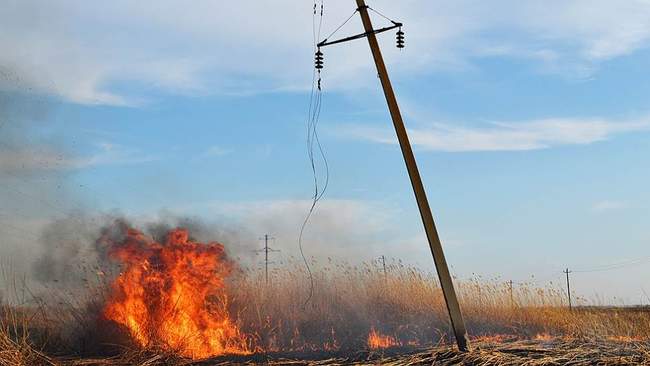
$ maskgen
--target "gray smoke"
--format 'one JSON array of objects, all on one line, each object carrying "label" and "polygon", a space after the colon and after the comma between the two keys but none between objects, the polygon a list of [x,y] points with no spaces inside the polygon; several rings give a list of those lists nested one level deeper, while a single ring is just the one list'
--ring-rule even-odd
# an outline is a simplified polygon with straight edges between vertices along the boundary
[{"label": "gray smoke", "polygon": [[177,227],[187,228],[194,239],[204,242],[217,241],[224,244],[232,257],[252,257],[258,238],[246,232],[239,226],[231,223],[209,223],[197,218],[177,216],[167,213],[159,213],[159,218],[145,221],[138,218],[126,218],[116,213],[98,213],[87,208],[73,182],[80,159],[69,149],[70,139],[63,136],[63,131],[57,131],[48,123],[56,113],[55,102],[49,97],[30,93],[28,83],[22,81],[10,68],[0,65],[0,157],[0,270],[0,289],[4,289],[8,297],[11,290],[6,291],[18,278],[36,288],[44,286],[51,288],[78,288],[112,267],[104,248],[97,244],[98,238],[113,230],[115,235],[119,235],[119,223],[139,229],[157,240],[162,240],[167,231]]},{"label": "gray smoke", "polygon": [[33,264],[32,271],[34,279],[42,283],[57,283],[63,286],[77,286],[88,280],[88,276],[98,271],[102,261],[93,244],[97,239],[100,229],[97,220],[81,215],[70,215],[69,217],[55,220],[45,226],[40,236],[40,255]]},{"label": "gray smoke", "polygon": [[192,239],[204,243],[215,241],[225,245],[226,250],[229,255],[234,258],[245,261],[253,256],[258,244],[255,234],[245,229],[242,224],[233,222],[222,223],[218,222],[209,222],[204,219],[197,217],[177,216],[170,213],[161,213],[156,221],[144,225],[145,233],[149,235],[159,242],[164,241],[166,233],[175,228],[183,228],[188,229]]},{"label": "gray smoke", "polygon": [[163,244],[168,231],[178,228],[186,228],[194,240],[206,243],[215,241],[224,244],[229,255],[234,258],[250,257],[254,255],[253,245],[257,245],[257,241],[247,241],[245,232],[235,227],[206,222],[198,218],[184,217],[177,217],[170,214],[162,214],[160,218],[150,221],[131,219],[117,215],[103,215],[97,216],[71,215],[66,218],[53,221],[46,226],[41,235],[41,254],[33,264],[32,271],[34,279],[51,287],[75,288],[93,281],[98,273],[115,273],[116,266],[107,255],[110,243],[121,243],[128,228],[140,229],[146,235]]},{"label": "gray smoke", "polygon": [[[26,278],[41,242],[41,231],[45,223],[68,214],[75,205],[74,195],[69,193],[69,171],[62,169],[66,162],[66,153],[58,133],[48,132],[47,119],[55,112],[50,101],[46,98],[7,90],[7,79],[12,75],[9,70],[3,69],[0,78],[0,203],[0,266],[3,270],[0,279],[0,289],[4,289],[7,298],[11,298],[11,291],[6,290],[9,284],[15,283],[16,279]],[[51,272],[54,267],[51,262],[43,261],[40,266],[51,269],[44,272]],[[71,254],[58,251],[56,256],[65,256]],[[42,233],[48,237],[52,234]]]}]

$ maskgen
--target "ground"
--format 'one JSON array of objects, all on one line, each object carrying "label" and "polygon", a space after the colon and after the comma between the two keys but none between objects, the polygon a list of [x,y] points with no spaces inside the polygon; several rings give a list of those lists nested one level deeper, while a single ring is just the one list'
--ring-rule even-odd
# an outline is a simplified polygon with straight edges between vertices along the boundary
[{"label": "ground", "polygon": [[170,358],[163,356],[143,356],[126,359],[113,359],[61,360],[62,364],[71,366],[92,365],[120,366],[133,365],[149,366],[158,365],[207,366],[242,365],[289,365],[293,366],[306,365],[379,365],[402,366],[428,365],[507,366],[554,366],[569,365],[573,366],[628,365],[650,365],[650,342],[645,341],[617,340],[555,339],[547,340],[500,342],[483,341],[474,343],[470,352],[466,353],[458,352],[453,346],[442,346],[427,348],[396,348],[371,352],[367,351],[339,353],[279,354],[262,354],[238,357],[224,357],[203,361],[193,361]]},{"label": "ground", "polygon": [[[483,366],[496,365],[512,366],[517,365],[537,366],[546,365],[570,365],[574,366],[601,365],[650,365],[650,342],[567,340],[554,340],[552,341],[532,341],[505,343],[496,343],[484,342],[475,344],[470,352],[462,353],[451,347],[440,347],[407,351],[393,350],[371,353],[366,352],[351,356],[304,360],[274,357],[245,360],[238,360],[245,364],[300,365],[370,365],[379,364],[396,366],[401,365],[479,365]],[[226,365],[234,360],[222,360],[224,361],[202,363],[202,365]]]}]

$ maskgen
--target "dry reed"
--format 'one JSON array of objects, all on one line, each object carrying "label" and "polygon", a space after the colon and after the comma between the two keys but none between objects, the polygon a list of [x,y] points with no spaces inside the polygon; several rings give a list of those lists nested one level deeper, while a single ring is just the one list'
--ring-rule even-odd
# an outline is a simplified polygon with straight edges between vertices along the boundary
[{"label": "dry reed", "polygon": [[[552,284],[540,288],[529,284],[516,286],[512,292],[504,281],[476,279],[456,281],[462,307],[475,348],[469,355],[452,352],[449,327],[442,293],[434,276],[396,262],[385,271],[373,264],[351,265],[329,261],[323,266],[314,263],[314,295],[307,301],[309,286],[304,269],[299,264],[291,263],[273,269],[268,286],[260,270],[241,270],[229,280],[230,311],[243,333],[248,334],[253,348],[266,354],[261,361],[280,364],[310,364],[339,363],[430,364],[435,360],[441,364],[516,365],[528,356],[528,365],[560,365],[564,359],[575,359],[574,365],[610,364],[606,362],[586,363],[588,359],[619,360],[622,366],[648,360],[648,340],[650,336],[650,312],[623,308],[582,307],[570,312],[565,305],[563,289]],[[4,306],[0,315],[0,366],[47,365],[179,365],[193,363],[156,349],[140,350],[135,348],[123,331],[103,321],[99,315],[107,280],[101,279],[88,285],[85,297],[59,295],[53,302],[35,301],[31,307],[19,308]],[[392,354],[387,350],[368,353],[367,337],[371,328],[397,340],[401,347]],[[275,352],[319,355],[319,361],[300,361],[282,360],[285,356],[268,356]],[[259,356],[238,359],[241,363],[260,362]],[[332,354],[358,356],[330,358]],[[225,361],[213,360],[211,364]]]}]

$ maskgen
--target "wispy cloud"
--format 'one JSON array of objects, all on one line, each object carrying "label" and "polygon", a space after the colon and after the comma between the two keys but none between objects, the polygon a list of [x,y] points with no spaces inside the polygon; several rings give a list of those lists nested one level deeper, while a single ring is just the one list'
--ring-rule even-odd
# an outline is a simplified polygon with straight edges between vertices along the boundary
[{"label": "wispy cloud", "polygon": [[[0,18],[4,30],[0,35],[0,49],[11,51],[0,53],[0,89],[17,89],[55,95],[69,101],[86,104],[132,105],[141,101],[143,96],[126,92],[125,85],[137,85],[137,90],[154,88],[170,93],[245,92],[304,88],[310,79],[312,34],[311,3],[292,0],[277,0],[260,12],[244,2],[192,1],[192,7],[181,1],[114,1],[103,4],[101,13],[97,11],[96,2],[57,2],[42,0],[24,0],[5,3]],[[644,0],[571,0],[529,1],[501,0],[486,2],[467,0],[445,0],[434,4],[423,0],[403,2],[376,0],[372,5],[408,24],[409,62],[402,62],[390,56],[396,49],[386,49],[389,61],[397,62],[395,68],[397,72],[419,74],[446,67],[471,64],[472,58],[487,54],[500,57],[524,57],[532,62],[551,63],[558,69],[567,69],[559,64],[580,64],[579,70],[590,69],[592,64],[631,53],[648,45],[650,37],[650,3]],[[353,46],[328,51],[332,58],[344,56],[345,62],[329,63],[328,78],[332,86],[355,88],[373,81],[370,67],[366,47]],[[353,9],[347,1],[327,4],[325,30],[331,29]],[[347,30],[360,26],[356,18]]]},{"label": "wispy cloud", "polygon": [[100,150],[93,155],[85,157],[81,157],[71,160],[71,167],[76,168],[81,168],[100,165],[126,165],[147,163],[158,160],[159,158],[151,154],[144,153],[139,150],[130,148],[123,146],[110,143],[101,143],[97,145]]},{"label": "wispy cloud", "polygon": [[601,213],[613,211],[617,211],[628,207],[627,203],[623,201],[611,200],[604,200],[596,203],[592,206],[592,211],[597,213]]},{"label": "wispy cloud", "polygon": [[209,147],[199,156],[203,158],[216,157],[220,157],[225,156],[231,153],[233,151],[231,150],[226,148],[218,145],[214,145]]},{"label": "wispy cloud", "polygon": [[[464,127],[448,124],[437,123],[425,128],[418,127],[409,130],[411,141],[414,145],[424,150],[455,152],[484,151],[515,151],[536,150],[565,145],[584,145],[606,140],[614,135],[638,131],[645,131],[650,130],[650,118],[632,121],[617,121],[602,119],[559,118],[514,122],[491,122],[483,126],[471,127]],[[393,131],[388,128],[381,128],[365,125],[345,125],[338,128],[337,134],[384,144],[397,144]]]}]

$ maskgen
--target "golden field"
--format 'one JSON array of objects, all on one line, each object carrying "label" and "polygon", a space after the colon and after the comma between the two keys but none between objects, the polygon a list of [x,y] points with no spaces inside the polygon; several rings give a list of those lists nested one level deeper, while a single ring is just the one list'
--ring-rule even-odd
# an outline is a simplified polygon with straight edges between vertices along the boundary
[{"label": "golden field", "polygon": [[[250,355],[238,356],[220,355],[205,365],[229,362],[257,362],[282,363],[281,359],[293,357],[307,364],[340,363],[430,364],[433,353],[441,355],[438,363],[463,361],[479,365],[518,364],[511,358],[531,356],[531,365],[558,364],[557,360],[571,353],[579,366],[580,355],[596,360],[600,357],[613,357],[621,364],[636,364],[649,360],[650,312],[642,308],[577,307],[571,311],[567,308],[564,291],[560,284],[537,287],[530,284],[509,285],[503,281],[481,279],[455,280],[473,348],[469,354],[454,353],[443,296],[434,276],[395,262],[385,270],[374,264],[350,265],[328,261],[323,264],[313,263],[313,295],[306,270],[298,263],[284,264],[272,270],[267,285],[260,270],[235,270],[227,281],[227,296],[218,300],[227,307],[230,318],[245,337]],[[110,283],[108,275],[98,275],[86,280],[85,289],[48,288],[37,293],[25,292],[23,304],[3,305],[0,319],[0,365],[74,365],[105,364],[143,365],[194,364],[203,361],[180,356],[170,345],[152,343],[144,347],[135,344],[125,330],[101,317]],[[373,332],[390,341],[379,347],[368,340]],[[22,286],[14,283],[12,292]]]}]

